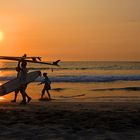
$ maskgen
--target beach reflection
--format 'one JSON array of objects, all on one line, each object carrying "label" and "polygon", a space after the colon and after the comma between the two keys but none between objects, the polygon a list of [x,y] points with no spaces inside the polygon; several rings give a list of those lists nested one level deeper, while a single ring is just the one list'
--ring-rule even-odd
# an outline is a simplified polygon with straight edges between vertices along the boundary
[{"label": "beach reflection", "polygon": [[16,71],[14,70],[10,70],[6,68],[13,68],[13,66],[11,66],[8,62],[8,66],[7,67],[7,63],[0,61],[0,69],[1,67],[0,73],[0,77],[14,76],[16,75]]},{"label": "beach reflection", "polygon": [[4,97],[0,97],[0,101],[4,101],[6,99]]}]

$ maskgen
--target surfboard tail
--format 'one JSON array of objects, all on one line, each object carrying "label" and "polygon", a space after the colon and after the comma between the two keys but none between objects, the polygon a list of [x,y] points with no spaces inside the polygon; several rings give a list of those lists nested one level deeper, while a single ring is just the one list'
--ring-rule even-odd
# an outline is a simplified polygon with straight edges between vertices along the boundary
[{"label": "surfboard tail", "polygon": [[58,60],[54,62],[53,61],[53,65],[59,66],[59,64],[58,63],[62,60]]}]

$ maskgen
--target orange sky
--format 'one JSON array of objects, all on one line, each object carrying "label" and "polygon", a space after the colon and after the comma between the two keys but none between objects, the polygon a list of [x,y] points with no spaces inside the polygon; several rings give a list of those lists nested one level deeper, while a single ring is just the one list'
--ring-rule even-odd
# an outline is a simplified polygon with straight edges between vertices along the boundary
[{"label": "orange sky", "polygon": [[4,0],[0,2],[0,32],[3,32],[3,40],[0,40],[0,55],[21,55],[25,53],[25,52],[29,55],[35,55],[49,58],[51,60],[55,59],[70,60],[136,60],[140,60],[140,0],[72,0],[68,1],[64,0]]}]

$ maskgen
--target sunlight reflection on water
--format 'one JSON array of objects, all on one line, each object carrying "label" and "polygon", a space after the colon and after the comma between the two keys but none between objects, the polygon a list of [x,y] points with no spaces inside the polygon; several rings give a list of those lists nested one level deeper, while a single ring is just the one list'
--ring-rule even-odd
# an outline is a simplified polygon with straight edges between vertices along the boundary
[{"label": "sunlight reflection on water", "polygon": [[4,97],[0,97],[0,101],[1,101],[6,99]]}]

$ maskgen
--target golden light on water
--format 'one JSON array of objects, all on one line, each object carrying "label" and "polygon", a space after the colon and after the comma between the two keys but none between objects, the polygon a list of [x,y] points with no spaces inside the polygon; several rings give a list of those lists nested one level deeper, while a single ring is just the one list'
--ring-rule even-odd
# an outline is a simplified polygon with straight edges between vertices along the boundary
[{"label": "golden light on water", "polygon": [[[4,64],[1,60],[0,62],[0,68],[3,68],[4,66]],[[0,69],[0,77],[3,76],[3,73]],[[0,84],[1,86],[1,82]]]},{"label": "golden light on water", "polygon": [[3,41],[4,37],[4,35],[2,31],[0,31],[0,41]]},{"label": "golden light on water", "polygon": [[[2,101],[6,99],[4,97],[0,97],[0,101]],[[2,84],[3,83],[0,83],[0,87]]]},{"label": "golden light on water", "polygon": [[0,97],[0,101],[1,101],[6,99],[4,97]]}]

